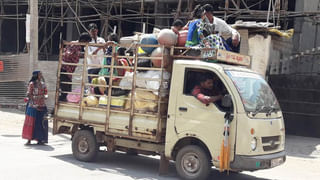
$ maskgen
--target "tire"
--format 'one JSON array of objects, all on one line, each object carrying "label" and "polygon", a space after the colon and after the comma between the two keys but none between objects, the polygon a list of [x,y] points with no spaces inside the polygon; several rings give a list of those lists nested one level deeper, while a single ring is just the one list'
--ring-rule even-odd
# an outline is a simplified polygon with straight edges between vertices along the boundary
[{"label": "tire", "polygon": [[72,139],[72,149],[73,155],[76,159],[81,161],[88,162],[94,161],[97,155],[99,149],[97,144],[96,139],[94,135],[91,131],[85,130],[78,130],[74,135]]},{"label": "tire", "polygon": [[210,160],[207,154],[203,149],[198,146],[194,145],[188,145],[179,150],[179,151],[176,158],[176,169],[178,174],[182,179],[191,180],[205,180],[209,176],[211,167],[209,160],[210,162]]}]

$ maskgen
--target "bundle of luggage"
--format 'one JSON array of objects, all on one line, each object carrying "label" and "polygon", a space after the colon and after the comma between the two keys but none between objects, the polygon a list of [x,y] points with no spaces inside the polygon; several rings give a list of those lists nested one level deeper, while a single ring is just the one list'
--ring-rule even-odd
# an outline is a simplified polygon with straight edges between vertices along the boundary
[{"label": "bundle of luggage", "polygon": [[[171,30],[165,29],[160,31],[159,35],[147,34],[141,36],[140,41],[141,46],[137,52],[138,56],[137,62],[124,58],[119,58],[116,62],[116,66],[132,66],[137,63],[138,70],[136,72],[136,87],[140,89],[135,90],[134,104],[135,110],[146,112],[156,112],[158,109],[158,105],[159,95],[163,98],[168,95],[169,82],[171,74],[166,70],[170,65],[169,50],[165,47],[161,47],[156,45],[166,45],[164,46],[175,45],[177,42],[177,35]],[[113,72],[116,78],[113,78],[113,86],[118,86],[112,88],[112,97],[110,101],[112,107],[127,110],[131,108],[132,91],[131,93],[134,73],[132,69],[119,68],[115,68]],[[99,77],[93,79],[92,83],[99,85],[99,86],[93,88],[89,91],[92,95],[83,98],[83,105],[96,107],[108,105],[108,88],[100,86],[101,85],[108,85],[108,78]],[[155,47],[144,47],[144,45],[155,45]],[[150,70],[146,70],[145,68],[150,68]],[[165,69],[158,70],[162,67]],[[143,67],[145,69],[138,69]],[[151,69],[156,67],[157,69]],[[95,96],[97,94],[100,96]],[[153,57],[160,57],[156,58]],[[162,78],[162,85],[161,83]]]}]

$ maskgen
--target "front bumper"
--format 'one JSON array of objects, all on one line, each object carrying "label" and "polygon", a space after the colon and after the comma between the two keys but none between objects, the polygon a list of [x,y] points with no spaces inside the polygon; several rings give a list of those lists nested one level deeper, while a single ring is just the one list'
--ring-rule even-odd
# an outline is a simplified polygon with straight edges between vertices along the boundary
[{"label": "front bumper", "polygon": [[235,155],[234,161],[230,163],[230,168],[234,170],[241,170],[252,171],[256,170],[272,168],[279,165],[284,163],[286,160],[286,155],[285,151],[282,151],[280,152],[266,155],[252,156]]}]

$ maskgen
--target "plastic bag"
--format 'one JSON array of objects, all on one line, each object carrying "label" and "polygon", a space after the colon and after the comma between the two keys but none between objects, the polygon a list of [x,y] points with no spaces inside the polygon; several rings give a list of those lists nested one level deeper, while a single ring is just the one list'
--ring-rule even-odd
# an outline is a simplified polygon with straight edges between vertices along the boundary
[{"label": "plastic bag", "polygon": [[[158,96],[154,95],[152,92],[144,91],[136,91],[135,94],[135,99],[134,104],[135,110],[144,111],[150,111],[155,112],[157,111],[158,103],[155,101],[158,100]],[[131,101],[127,101],[125,105],[125,109],[130,109],[131,107]],[[142,101],[144,100],[155,100],[153,101]],[[129,95],[129,99],[131,96],[131,92]]]},{"label": "plastic bag", "polygon": [[[144,88],[154,90],[159,90],[160,86],[160,81],[156,80],[161,78],[161,71],[153,71],[149,70],[151,71],[141,72],[137,72],[136,86],[142,88]],[[131,89],[132,87],[133,72],[126,72],[125,76],[120,82],[119,86],[125,89]],[[165,71],[163,73],[163,87],[164,89],[168,89],[168,82],[170,78],[171,74]],[[142,78],[155,79],[154,81],[152,80],[145,80]],[[158,95],[158,92],[152,92],[156,95]],[[161,94],[161,96],[165,96],[165,94]]]},{"label": "plastic bag", "polygon": [[[80,95],[76,94],[70,94],[70,92],[67,96],[67,101],[69,102],[78,103],[80,100]],[[71,92],[80,93],[81,92],[81,88],[79,88],[81,87],[77,88]]]}]

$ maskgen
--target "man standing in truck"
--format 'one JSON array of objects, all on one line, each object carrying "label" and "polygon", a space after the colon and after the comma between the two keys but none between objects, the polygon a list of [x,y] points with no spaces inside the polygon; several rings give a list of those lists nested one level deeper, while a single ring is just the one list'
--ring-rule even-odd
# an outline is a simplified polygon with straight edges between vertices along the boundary
[{"label": "man standing in truck", "polygon": [[213,74],[207,73],[200,75],[200,80],[199,85],[197,85],[193,88],[192,93],[192,95],[196,97],[198,100],[207,105],[208,105],[222,99],[223,96],[218,92],[214,89],[214,83],[216,83],[216,81],[212,75]]},{"label": "man standing in truck", "polygon": [[[81,56],[81,50],[84,48],[80,45],[76,45],[72,44],[71,45],[67,45],[64,49],[64,53],[62,57],[62,61],[66,63],[79,63],[79,59]],[[62,65],[61,68],[61,72],[66,73],[74,73],[75,70],[77,66],[73,65]],[[91,41],[91,39],[90,35],[86,32],[82,33],[81,34],[78,41],[71,41],[74,42],[78,42],[87,43]],[[60,77],[60,82],[72,82],[72,75],[70,74],[61,74]],[[72,88],[72,84],[69,84],[61,83],[60,86],[61,91],[67,92],[71,92]],[[66,101],[67,93],[62,92],[60,97],[59,98],[60,101]]]},{"label": "man standing in truck", "polygon": [[[92,65],[101,65],[103,61],[104,57],[102,56],[104,55],[106,50],[105,50],[104,46],[96,47],[98,46],[89,46],[88,49],[88,55],[89,55],[87,59],[88,69],[88,74],[98,74],[100,70],[100,68],[95,66],[89,66]],[[92,39],[90,43],[95,44],[105,44],[105,40],[101,37],[98,37],[98,28],[96,24],[94,23],[90,23],[88,27],[89,31],[90,31],[90,35]],[[89,76],[88,77],[89,82],[91,82],[92,78],[93,77]]]}]

